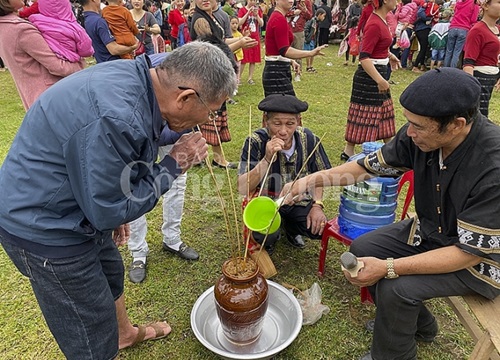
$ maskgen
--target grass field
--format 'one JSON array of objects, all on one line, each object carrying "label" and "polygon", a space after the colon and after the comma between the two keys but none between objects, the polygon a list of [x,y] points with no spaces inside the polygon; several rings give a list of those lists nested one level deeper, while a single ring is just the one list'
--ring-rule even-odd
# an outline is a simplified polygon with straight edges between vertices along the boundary
[{"label": "grass field", "polygon": [[[201,253],[200,261],[186,262],[161,250],[161,206],[157,206],[148,216],[149,227],[148,240],[151,251],[148,261],[148,276],[143,284],[133,284],[125,279],[127,306],[133,323],[144,323],[164,319],[172,325],[173,330],[168,338],[154,342],[147,342],[121,352],[119,359],[216,359],[215,355],[201,345],[193,334],[190,325],[190,312],[195,301],[205,290],[214,284],[220,273],[221,264],[231,255],[231,244],[227,238],[223,217],[213,184],[206,167],[200,167],[189,171],[182,234],[184,241]],[[369,350],[371,335],[364,330],[364,323],[374,316],[374,307],[360,304],[359,290],[348,283],[340,271],[338,259],[345,247],[331,240],[327,260],[327,273],[321,280],[317,276],[319,241],[308,241],[304,250],[297,250],[281,241],[273,257],[278,273],[273,280],[279,283],[288,283],[305,290],[317,281],[323,291],[323,302],[332,310],[314,325],[303,327],[296,340],[275,359],[324,359],[345,360],[356,359]],[[63,359],[62,355],[46,326],[27,279],[21,276],[4,253],[0,252],[0,359]],[[297,96],[310,104],[310,110],[303,114],[303,123],[319,136],[326,134],[323,143],[333,165],[340,164],[339,156],[344,144],[343,138],[354,66],[344,67],[343,59],[336,57],[338,46],[329,46],[326,57],[316,59],[314,65],[319,71],[315,74],[303,73],[302,81],[294,83]],[[447,360],[466,359],[473,346],[472,341],[449,307],[442,300],[433,300],[428,303],[438,318],[441,329],[435,343],[419,345],[419,360]],[[229,105],[229,118],[232,140],[223,147],[230,161],[238,160],[242,144],[247,134],[250,115],[253,129],[260,127],[262,117],[256,106],[263,96],[260,78],[262,67],[258,65],[255,76],[256,86],[246,84],[247,74],[243,76],[236,105]],[[0,159],[4,158],[25,113],[10,74],[0,72]],[[405,87],[419,75],[402,69],[391,76],[396,83],[391,90],[394,100],[398,127],[405,123],[398,99]],[[325,195],[326,212],[329,219],[337,214],[339,189],[329,189]],[[495,93],[490,105],[490,118],[498,121],[500,117],[500,95]],[[225,171],[216,169],[217,182],[223,186],[225,199],[230,200]],[[126,267],[132,261],[125,246],[121,249]],[[232,184],[235,189],[236,171],[232,170]],[[454,94],[443,94],[444,101]],[[237,197],[238,210],[241,198]]]}]

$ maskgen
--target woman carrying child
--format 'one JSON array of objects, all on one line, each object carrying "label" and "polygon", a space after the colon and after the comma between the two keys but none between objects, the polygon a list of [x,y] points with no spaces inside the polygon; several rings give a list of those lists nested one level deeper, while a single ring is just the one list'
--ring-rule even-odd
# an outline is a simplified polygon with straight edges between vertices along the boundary
[{"label": "woman carrying child", "polygon": [[81,59],[77,62],[69,62],[57,56],[50,48],[38,29],[32,24],[16,15],[17,11],[24,6],[23,0],[0,0],[0,56],[9,70],[13,78],[26,111],[33,104],[40,94],[60,79],[84,68],[85,60]]},{"label": "woman carrying child", "polygon": [[500,0],[482,0],[481,5],[483,12],[482,20],[476,23],[469,32],[466,39],[464,50],[463,70],[477,78],[481,85],[480,111],[484,116],[488,116],[489,103],[494,86],[498,90],[500,90],[500,72],[498,67],[498,63],[500,52],[500,27],[497,23],[500,18]]},{"label": "woman carrying child", "polygon": [[[102,16],[106,21],[117,43],[126,46],[132,46],[136,44],[137,40],[136,35],[140,33],[136,24],[129,10],[122,5],[122,0],[108,0],[108,5],[101,12]],[[120,56],[123,59],[134,59],[134,53],[128,53]]]},{"label": "woman carrying child", "polygon": [[367,21],[364,29],[360,57],[360,64],[353,77],[352,92],[345,135],[346,144],[344,150],[341,154],[341,160],[347,161],[350,156],[354,155],[355,144],[382,139],[387,143],[395,134],[395,119],[393,103],[390,92],[390,83],[385,79],[387,72],[387,67],[389,63],[394,70],[400,67],[399,59],[393,54],[389,52],[389,48],[392,43],[393,39],[386,21],[386,15],[396,7],[396,0],[374,0],[373,5],[375,9]]},{"label": "woman carrying child", "polygon": [[92,45],[92,41],[86,32],[77,21],[74,15],[70,2],[66,0],[39,0],[37,2],[40,13],[29,15],[29,21],[35,25],[47,42],[52,51],[60,58],[72,62],[79,62],[82,58],[91,56],[95,53]]}]

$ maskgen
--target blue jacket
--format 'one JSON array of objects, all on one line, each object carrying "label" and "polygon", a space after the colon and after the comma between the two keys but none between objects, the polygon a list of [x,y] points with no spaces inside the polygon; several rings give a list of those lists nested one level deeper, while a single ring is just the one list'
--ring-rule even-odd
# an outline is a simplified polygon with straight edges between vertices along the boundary
[{"label": "blue jacket", "polygon": [[[426,15],[425,10],[425,8],[421,7],[419,7],[417,13],[417,19],[414,25],[414,30],[417,31],[428,29],[431,29],[430,21],[432,20],[432,17]],[[429,24],[426,23],[429,22]]]},{"label": "blue jacket", "polygon": [[39,99],[28,111],[0,170],[0,228],[15,238],[26,240],[21,246],[32,243],[44,246],[66,247],[72,245],[80,245],[92,240],[108,236],[113,229],[139,217],[152,209],[160,196],[168,190],[171,182],[182,172],[174,159],[167,155],[160,163],[156,163],[161,130],[164,124],[154,93],[146,56],[135,61],[121,60],[99,64],[74,74],[58,82],[41,95]]}]

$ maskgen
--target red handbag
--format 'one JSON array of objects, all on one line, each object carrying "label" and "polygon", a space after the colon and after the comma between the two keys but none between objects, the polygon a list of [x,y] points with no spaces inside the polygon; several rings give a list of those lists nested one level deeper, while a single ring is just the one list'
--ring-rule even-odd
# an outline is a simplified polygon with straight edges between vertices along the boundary
[{"label": "red handbag", "polygon": [[142,40],[139,41],[139,45],[136,49],[135,51],[135,55],[136,57],[145,53],[146,51],[146,49],[144,43],[146,32],[144,29],[143,33]]}]

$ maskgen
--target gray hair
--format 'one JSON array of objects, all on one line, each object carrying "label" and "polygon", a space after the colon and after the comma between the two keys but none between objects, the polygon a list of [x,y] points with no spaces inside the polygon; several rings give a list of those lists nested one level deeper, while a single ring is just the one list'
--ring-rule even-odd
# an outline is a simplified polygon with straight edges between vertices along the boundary
[{"label": "gray hair", "polygon": [[[166,72],[166,80],[176,86],[187,86],[191,87],[199,93],[206,102],[214,102],[218,101],[223,97],[231,96],[236,89],[237,85],[236,75],[230,61],[223,51],[217,47],[209,43],[205,42],[194,41],[175,49],[157,68],[158,69]],[[164,80],[160,76],[160,81]]]}]

